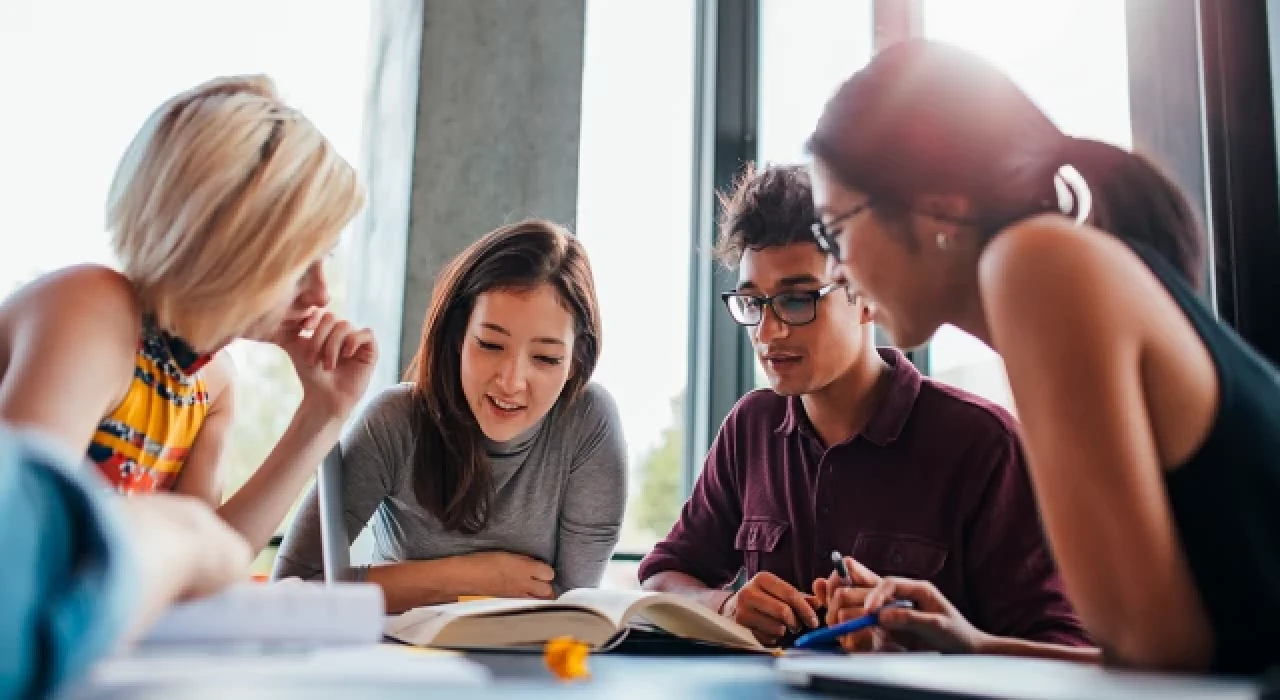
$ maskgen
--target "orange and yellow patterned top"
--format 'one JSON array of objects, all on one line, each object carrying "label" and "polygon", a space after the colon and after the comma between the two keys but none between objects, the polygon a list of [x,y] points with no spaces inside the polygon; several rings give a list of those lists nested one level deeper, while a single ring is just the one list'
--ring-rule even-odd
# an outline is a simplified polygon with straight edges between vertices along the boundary
[{"label": "orange and yellow patterned top", "polygon": [[159,329],[152,318],[143,319],[133,378],[124,398],[112,413],[101,421],[88,448],[88,455],[118,492],[129,494],[171,490],[207,415],[209,395],[199,371],[213,356],[198,354],[182,340]]}]

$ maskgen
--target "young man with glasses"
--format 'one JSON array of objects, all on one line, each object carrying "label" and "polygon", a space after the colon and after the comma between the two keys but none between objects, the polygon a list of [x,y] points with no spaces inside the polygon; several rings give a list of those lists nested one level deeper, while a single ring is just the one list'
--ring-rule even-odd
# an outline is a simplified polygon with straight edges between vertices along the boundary
[{"label": "young man with glasses", "polygon": [[[740,277],[737,288],[722,295],[730,315],[746,329],[772,388],[749,393],[731,410],[710,450],[691,497],[670,534],[644,559],[638,575],[646,589],[686,594],[750,628],[764,644],[785,644],[795,634],[851,616],[849,602],[889,575],[929,581],[982,633],[1070,645],[1089,643],[1067,601],[1042,534],[1012,415],[987,400],[924,377],[898,350],[874,347],[870,311],[860,298],[827,280],[826,257],[811,232],[815,217],[807,172],[798,166],[748,171],[725,198],[717,256]],[[929,648],[928,641],[876,630],[844,640],[847,649]],[[832,551],[848,554],[849,581],[832,575]],[[841,601],[827,614],[824,608],[838,588]]]}]

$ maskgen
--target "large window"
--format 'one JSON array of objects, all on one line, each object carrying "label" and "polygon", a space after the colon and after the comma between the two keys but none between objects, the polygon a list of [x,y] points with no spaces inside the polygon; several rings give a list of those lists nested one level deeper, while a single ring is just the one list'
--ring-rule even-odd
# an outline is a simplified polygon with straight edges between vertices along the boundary
[{"label": "large window", "polygon": [[[1105,140],[1127,149],[1131,144],[1125,3],[1112,0],[1076,0],[1066,3],[1043,0],[924,0],[923,26],[926,37],[956,44],[981,55],[1007,73],[1064,131],[1074,136]],[[982,343],[954,327],[945,326],[934,338],[929,349],[929,365],[932,375],[1012,408],[1012,400],[1000,358]],[[1052,23],[1052,31],[1045,31],[1046,22]]]},{"label": "large window", "polygon": [[870,60],[873,50],[873,0],[760,0],[759,111],[758,159],[762,163],[787,164],[805,161],[804,144],[812,132],[827,101],[841,84]]},{"label": "large window", "polygon": [[[604,320],[603,353],[594,378],[613,394],[623,418],[631,463],[629,502],[618,551],[641,555],[669,531],[683,503],[682,485],[684,418],[683,400],[687,381],[693,144],[694,2],[631,3],[612,0],[588,0],[583,79],[578,219],[576,228],[591,258]],[[615,562],[603,585],[634,587],[635,562]]]},{"label": "large window", "polygon": [[[925,0],[921,3],[923,32],[929,38],[950,42],[980,54],[1010,75],[1067,134],[1105,140],[1127,148],[1130,144],[1125,4],[1106,0],[1083,0],[1065,5],[1041,0]],[[760,0],[759,160],[765,164],[803,161],[803,142],[812,129],[825,102],[842,81],[868,61],[873,51],[874,3],[869,0]],[[1001,359],[980,341],[951,326],[944,326],[919,358],[933,376],[1014,408]],[[1051,8],[1055,31],[1040,31]],[[756,387],[769,385],[757,366]]]},{"label": "large window", "polygon": [[[0,4],[0,93],[6,95],[5,128],[0,130],[0,191],[4,192],[6,242],[29,241],[27,245],[9,245],[0,260],[0,293],[5,294],[51,269],[79,262],[111,263],[103,223],[106,192],[120,154],[150,111],[171,95],[217,75],[264,72],[272,77],[290,102],[304,111],[352,164],[359,164],[370,7],[368,0],[314,2],[310,0],[225,0],[213,12],[207,5],[159,0],[75,1],[6,0]],[[226,495],[231,494],[257,467],[288,423],[301,392],[287,357],[274,347],[237,341],[230,349],[239,370],[236,415],[224,466]],[[339,253],[329,267],[336,300],[341,304],[343,272]],[[259,573],[270,567],[270,551],[257,563]]]}]

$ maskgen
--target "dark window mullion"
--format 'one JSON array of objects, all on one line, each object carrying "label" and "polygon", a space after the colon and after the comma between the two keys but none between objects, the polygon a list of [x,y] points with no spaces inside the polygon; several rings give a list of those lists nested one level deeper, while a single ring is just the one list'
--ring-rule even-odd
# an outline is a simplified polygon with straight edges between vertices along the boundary
[{"label": "dark window mullion", "polygon": [[694,212],[690,310],[690,354],[682,494],[688,496],[713,437],[735,401],[754,386],[754,358],[744,333],[720,307],[716,293],[737,283],[712,257],[718,212],[715,191],[728,187],[745,163],[756,157],[759,34],[758,30],[759,0],[698,0],[695,96]]}]

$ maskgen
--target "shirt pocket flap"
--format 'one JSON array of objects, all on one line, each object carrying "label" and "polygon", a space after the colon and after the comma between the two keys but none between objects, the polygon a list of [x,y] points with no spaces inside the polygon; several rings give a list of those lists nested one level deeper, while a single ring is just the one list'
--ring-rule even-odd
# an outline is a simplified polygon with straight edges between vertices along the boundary
[{"label": "shirt pocket flap", "polygon": [[735,549],[743,551],[773,552],[790,525],[786,522],[763,518],[748,518],[741,524],[735,539]]},{"label": "shirt pocket flap", "polygon": [[910,535],[860,534],[854,544],[852,556],[879,575],[884,576],[892,575],[915,579],[928,580],[938,574],[947,559],[948,551],[944,545],[926,538]]}]

